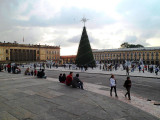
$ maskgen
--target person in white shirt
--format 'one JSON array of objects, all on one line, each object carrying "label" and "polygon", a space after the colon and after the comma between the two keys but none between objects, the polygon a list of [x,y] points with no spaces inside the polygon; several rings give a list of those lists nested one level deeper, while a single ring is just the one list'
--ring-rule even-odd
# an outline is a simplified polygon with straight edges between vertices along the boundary
[{"label": "person in white shirt", "polygon": [[116,98],[117,97],[118,97],[116,89],[116,81],[113,74],[112,76],[111,74],[110,80],[110,84],[111,88],[110,91],[110,96],[112,96],[112,89],[114,88]]}]

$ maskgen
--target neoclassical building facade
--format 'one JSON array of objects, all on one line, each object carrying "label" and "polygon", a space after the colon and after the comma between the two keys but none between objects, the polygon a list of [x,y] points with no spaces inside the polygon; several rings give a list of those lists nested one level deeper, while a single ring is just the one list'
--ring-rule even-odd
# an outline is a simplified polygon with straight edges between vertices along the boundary
[{"label": "neoclassical building facade", "polygon": [[102,63],[110,63],[114,64],[119,63],[117,64],[125,63],[125,60],[130,61],[134,61],[132,62],[138,63],[139,61],[143,61],[144,64],[154,64],[159,65],[160,63],[160,47],[145,47],[143,48],[129,48],[121,49],[123,48],[115,49],[94,49],[93,52],[94,58],[97,62]]},{"label": "neoclassical building facade", "polygon": [[54,62],[59,62],[60,58],[60,47],[58,46],[39,45],[22,44],[14,43],[0,43],[0,63],[18,62],[35,62],[39,61],[39,62],[48,60],[52,60]]}]

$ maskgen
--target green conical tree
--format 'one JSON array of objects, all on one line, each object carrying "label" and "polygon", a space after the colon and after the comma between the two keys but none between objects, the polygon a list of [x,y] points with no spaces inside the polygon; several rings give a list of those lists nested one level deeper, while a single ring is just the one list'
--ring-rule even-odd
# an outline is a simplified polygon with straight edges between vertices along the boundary
[{"label": "green conical tree", "polygon": [[81,39],[79,45],[78,51],[77,53],[76,62],[77,66],[85,65],[90,66],[96,67],[95,66],[95,62],[92,51],[88,37],[86,30],[86,28],[84,25],[82,34]]}]

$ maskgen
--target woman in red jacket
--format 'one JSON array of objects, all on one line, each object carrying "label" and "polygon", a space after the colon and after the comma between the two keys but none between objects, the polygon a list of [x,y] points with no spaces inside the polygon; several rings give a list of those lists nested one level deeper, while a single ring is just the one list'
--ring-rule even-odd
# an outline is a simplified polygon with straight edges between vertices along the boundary
[{"label": "woman in red jacket", "polygon": [[71,73],[67,76],[66,81],[66,85],[69,86],[72,84],[73,77],[71,76],[73,76],[73,72],[69,72]]}]

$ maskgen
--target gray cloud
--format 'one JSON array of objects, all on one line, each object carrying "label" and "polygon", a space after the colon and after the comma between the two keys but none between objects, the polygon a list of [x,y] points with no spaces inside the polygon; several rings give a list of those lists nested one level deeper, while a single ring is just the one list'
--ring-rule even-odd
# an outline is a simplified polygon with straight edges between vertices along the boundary
[{"label": "gray cloud", "polygon": [[153,1],[147,0],[148,1],[144,0],[124,0],[118,5],[117,10],[118,13],[119,11],[119,14],[123,15],[124,19],[126,19],[126,21],[137,27],[141,29],[157,29],[159,28],[160,20],[160,6],[159,8],[160,1],[158,0],[151,0]]},{"label": "gray cloud", "polygon": [[76,35],[78,36],[75,36],[67,40],[68,42],[73,43],[79,43],[80,39],[80,35]]},{"label": "gray cloud", "polygon": [[[141,44],[145,46],[150,46],[146,42],[147,39],[160,38],[160,31],[159,27],[160,23],[160,6],[159,8],[160,0],[154,0],[151,1],[147,0],[124,0],[119,3],[117,7],[117,13],[123,18],[118,21],[106,15],[106,13],[102,11],[96,11],[95,9],[85,8],[74,8],[76,7],[67,8],[63,7],[58,13],[53,13],[54,17],[47,18],[40,16],[36,14],[30,14],[34,8],[35,1],[39,3],[39,0],[30,1],[16,0],[0,0],[0,39],[1,42],[5,41],[8,42],[19,41],[17,42],[22,43],[24,35],[25,42],[23,43],[38,44],[61,45],[61,47],[78,46],[81,37],[81,33],[77,34],[70,35],[69,40],[68,37],[69,33],[68,30],[74,28],[81,29],[83,23],[80,21],[84,14],[89,20],[86,24],[88,29],[89,28],[91,32],[87,33],[92,46],[99,48],[112,48],[113,45],[109,42],[114,36],[119,35],[119,36],[123,35],[122,41],[131,43],[136,44]],[[117,29],[117,31],[111,30],[110,36],[108,41],[108,38],[98,39],[94,38],[92,34],[92,30],[97,30],[105,32],[102,28],[108,25],[112,30],[112,24],[116,25],[116,23],[120,23],[123,27]],[[52,36],[48,39],[44,39],[45,34]],[[20,19],[16,16],[28,17],[28,19]],[[23,4],[27,6],[21,11]],[[54,28],[50,32],[47,27]],[[126,31],[132,32],[129,35]],[[116,28],[114,25],[113,29]]]}]

